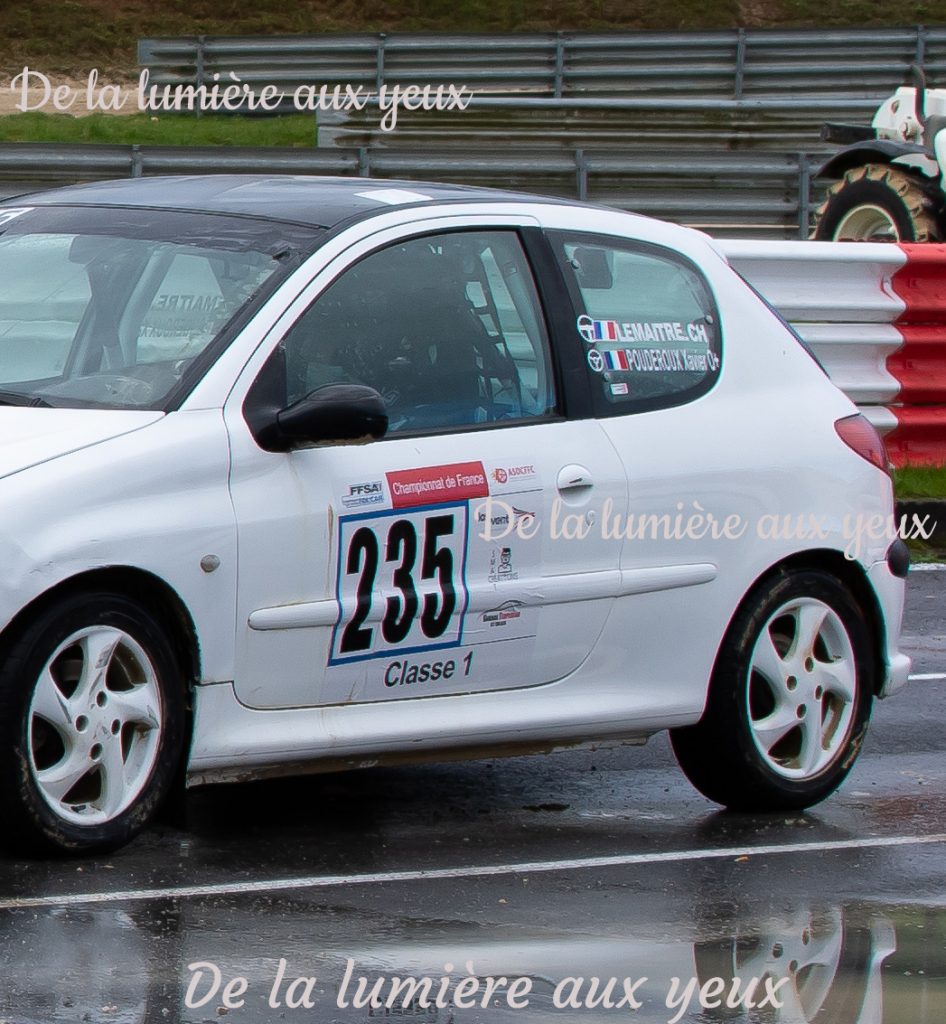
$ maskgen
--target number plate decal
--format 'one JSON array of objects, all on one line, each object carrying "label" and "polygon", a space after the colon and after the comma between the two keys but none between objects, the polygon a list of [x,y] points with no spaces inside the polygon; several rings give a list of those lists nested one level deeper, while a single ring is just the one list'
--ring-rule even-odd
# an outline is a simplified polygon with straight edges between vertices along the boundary
[{"label": "number plate decal", "polygon": [[466,576],[470,512],[468,501],[460,501],[342,516],[338,523],[337,597],[340,614],[333,633],[329,665],[338,665],[401,654],[460,647],[468,598]]}]

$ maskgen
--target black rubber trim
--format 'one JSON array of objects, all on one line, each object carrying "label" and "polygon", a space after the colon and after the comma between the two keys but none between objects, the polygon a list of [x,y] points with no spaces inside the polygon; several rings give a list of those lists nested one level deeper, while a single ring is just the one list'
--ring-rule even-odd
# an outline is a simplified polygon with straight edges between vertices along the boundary
[{"label": "black rubber trim", "polygon": [[551,244],[542,229],[535,227],[524,227],[519,230],[520,238],[533,271],[533,275],[545,313],[547,326],[556,369],[561,407],[569,420],[594,418],[594,398],[581,340],[574,327],[575,314],[568,296],[567,285]]},{"label": "black rubber trim", "polygon": [[888,567],[894,576],[904,580],[908,574],[911,558],[908,546],[902,539],[898,538],[892,542],[887,552],[886,559]]}]

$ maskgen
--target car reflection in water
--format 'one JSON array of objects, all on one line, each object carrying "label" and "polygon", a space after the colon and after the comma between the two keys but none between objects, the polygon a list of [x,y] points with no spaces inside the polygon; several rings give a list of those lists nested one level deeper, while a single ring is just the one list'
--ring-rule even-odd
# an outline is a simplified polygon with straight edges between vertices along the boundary
[{"label": "car reflection in water", "polygon": [[[637,936],[501,928],[488,935],[475,925],[429,927],[436,941],[358,941],[352,934],[352,919],[322,911],[316,926],[311,905],[283,904],[273,923],[286,941],[268,935],[267,916],[197,902],[181,908],[170,902],[122,909],[20,911],[9,915],[4,942],[6,977],[0,996],[0,1018],[15,1024],[90,1021],[123,1024],[188,1024],[222,1018],[252,1024],[280,1019],[342,1024],[408,1020],[445,1024],[501,1024],[532,1019],[578,1022],[631,1017],[636,1021],[693,1024],[717,1021],[776,1024],[941,1024],[946,1004],[941,979],[946,969],[946,915],[941,911],[859,905],[798,907],[793,913],[745,919],[713,937]],[[434,995],[446,973],[452,993],[463,978],[478,977],[481,997],[486,977],[529,978],[528,1006],[512,1009],[500,989],[488,1007],[424,1006],[419,999],[389,1007],[354,1006],[357,983],[348,985],[344,1009],[336,1004],[348,960],[354,961],[354,978],[365,977],[387,994],[392,978],[432,977]],[[666,998],[675,977],[696,987],[720,979],[714,988],[729,992],[736,977],[743,997],[750,978],[760,979],[752,1002],[763,1002],[766,977],[776,989],[780,1006],[700,1008],[696,996],[667,1008]],[[208,985],[194,986],[190,1008],[184,1000],[194,973],[188,966],[201,961],[219,964],[224,981],[239,973],[249,981],[244,1006],[226,1010],[218,994],[202,1003]],[[629,978],[640,1009],[553,1005],[556,988],[566,978],[582,978],[582,1000],[596,977],[598,998],[613,976],[612,1003],[622,1000],[622,979]],[[287,1006],[287,991],[296,976],[318,976],[307,992],[311,1006],[304,1006],[301,983],[292,991],[300,1006]],[[287,959],[274,1008],[268,1005],[281,954]]]}]

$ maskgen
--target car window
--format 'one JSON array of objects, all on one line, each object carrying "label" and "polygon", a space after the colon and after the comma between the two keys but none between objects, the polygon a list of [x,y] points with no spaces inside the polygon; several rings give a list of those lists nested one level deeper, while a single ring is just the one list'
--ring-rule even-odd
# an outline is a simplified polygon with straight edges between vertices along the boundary
[{"label": "car window", "polygon": [[670,252],[608,239],[557,234],[554,238],[557,253],[577,310],[576,329],[585,342],[586,360],[604,411],[622,412],[679,403],[709,389],[720,370],[720,333],[716,307],[706,282],[690,263]]},{"label": "car window", "polygon": [[62,373],[69,351],[90,298],[89,280],[82,267],[69,260],[72,237],[51,235],[22,238],[0,238],[0,266],[4,271],[4,298],[0,299],[0,376],[5,384],[56,377]]},{"label": "car window", "polygon": [[266,231],[249,219],[173,212],[158,217],[151,211],[22,208],[10,210],[0,229],[0,404],[66,407],[161,408],[169,396],[216,343],[236,314],[261,296],[268,281],[287,271],[288,262],[276,258],[288,248],[279,225]]},{"label": "car window", "polygon": [[[383,396],[389,416],[389,433],[463,428],[546,417],[554,411],[555,399],[547,334],[530,268],[514,231],[470,231],[423,237],[398,243],[363,258],[324,291],[287,333],[272,358],[281,362],[285,380],[285,401],[287,406],[326,384],[346,382],[371,386]],[[260,375],[269,379],[272,369]]]},{"label": "car window", "polygon": [[219,259],[219,254],[178,252],[167,255],[155,275],[160,281],[157,288],[149,287],[151,298],[146,304],[142,313],[132,316],[129,326],[138,365],[193,358],[212,340],[232,313],[234,305],[229,296],[226,276],[215,272],[214,261]]}]

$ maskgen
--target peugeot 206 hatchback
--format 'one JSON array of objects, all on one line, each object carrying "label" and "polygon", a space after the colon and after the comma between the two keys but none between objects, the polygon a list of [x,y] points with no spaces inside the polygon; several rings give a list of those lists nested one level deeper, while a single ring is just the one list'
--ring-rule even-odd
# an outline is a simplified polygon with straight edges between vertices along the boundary
[{"label": "peugeot 206 hatchback", "polygon": [[545,750],[590,742],[638,741],[667,728],[685,774],[709,799],[736,809],[804,808],[826,797],[848,772],[862,743],[873,700],[905,684],[910,661],[897,649],[907,557],[890,530],[892,490],[881,440],[790,331],[699,233],[606,209],[463,187],[350,179],[209,176],[109,182],[48,192],[0,205],[0,808],[7,833],[31,848],[88,851],[118,847],[145,825],[174,786],[405,761]]}]

